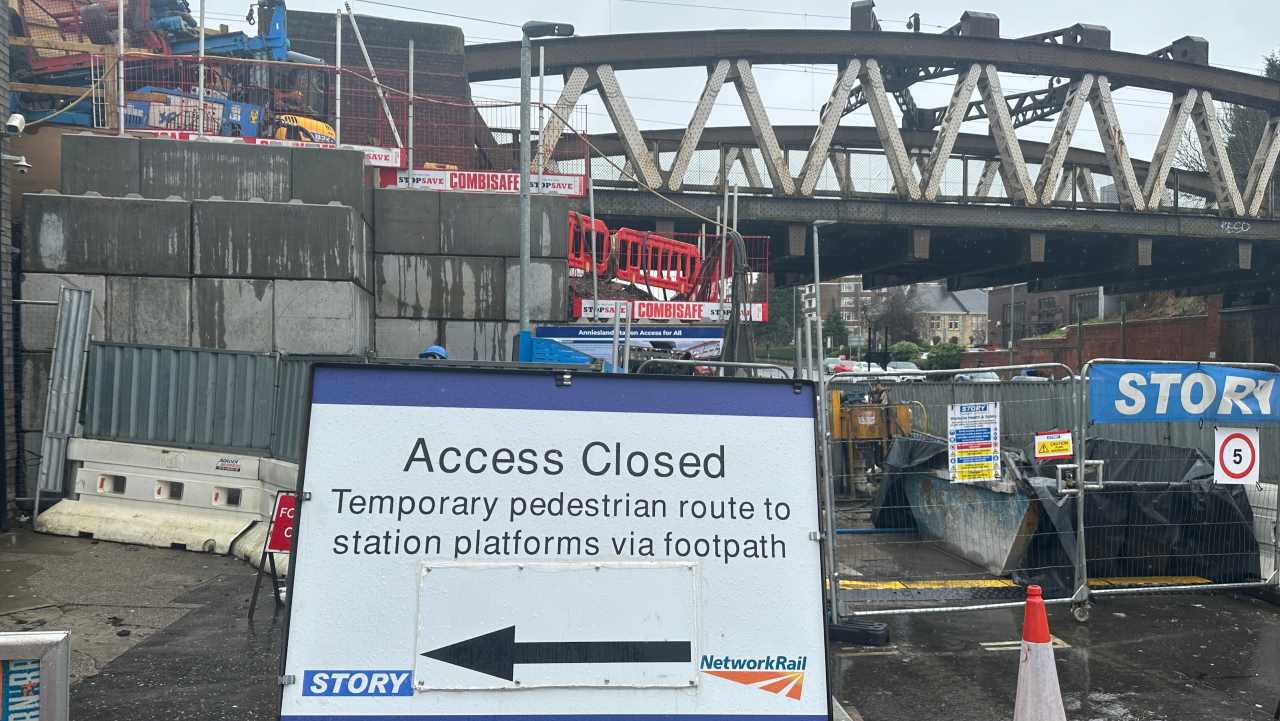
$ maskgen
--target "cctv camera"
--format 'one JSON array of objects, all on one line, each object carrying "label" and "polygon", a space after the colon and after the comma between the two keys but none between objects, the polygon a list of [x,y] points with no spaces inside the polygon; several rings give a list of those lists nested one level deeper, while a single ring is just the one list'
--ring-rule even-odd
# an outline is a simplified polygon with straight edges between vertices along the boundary
[{"label": "cctv camera", "polygon": [[26,125],[26,119],[21,113],[12,113],[6,121],[5,129],[10,134],[20,134],[24,132]]},{"label": "cctv camera", "polygon": [[18,171],[20,175],[27,175],[33,166],[26,160],[24,156],[17,161],[14,166]]}]

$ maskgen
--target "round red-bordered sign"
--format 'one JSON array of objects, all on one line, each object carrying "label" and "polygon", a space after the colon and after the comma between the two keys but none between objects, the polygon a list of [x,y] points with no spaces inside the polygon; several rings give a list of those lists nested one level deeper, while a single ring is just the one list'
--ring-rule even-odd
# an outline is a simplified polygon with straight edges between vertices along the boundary
[{"label": "round red-bordered sign", "polygon": [[[1222,472],[1232,479],[1243,479],[1251,473],[1257,461],[1257,451],[1249,437],[1241,433],[1232,433],[1224,438],[1218,450],[1218,462]],[[1235,439],[1241,439],[1249,450],[1250,459],[1246,468],[1239,473],[1233,473],[1227,464],[1225,458],[1225,451],[1228,445]]]}]

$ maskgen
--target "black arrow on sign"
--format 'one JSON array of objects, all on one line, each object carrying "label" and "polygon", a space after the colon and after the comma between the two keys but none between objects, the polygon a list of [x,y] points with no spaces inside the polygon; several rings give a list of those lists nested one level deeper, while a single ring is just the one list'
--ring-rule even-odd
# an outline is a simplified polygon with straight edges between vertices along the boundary
[{"label": "black arrow on sign", "polygon": [[689,662],[692,654],[691,642],[647,641],[562,642],[515,642],[515,625],[505,628],[420,654],[425,657],[489,675],[509,681],[513,680],[514,665],[543,664],[665,663]]}]

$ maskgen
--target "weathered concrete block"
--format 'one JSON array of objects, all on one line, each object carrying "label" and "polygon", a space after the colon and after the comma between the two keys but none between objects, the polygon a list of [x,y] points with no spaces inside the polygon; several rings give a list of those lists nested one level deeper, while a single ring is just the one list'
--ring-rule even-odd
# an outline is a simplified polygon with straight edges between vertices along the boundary
[{"label": "weathered concrete block", "polygon": [[420,318],[430,317],[443,318],[503,320],[506,312],[504,261],[498,258],[481,258],[384,254],[378,256],[377,313],[379,317]]},{"label": "weathered concrete block", "polygon": [[301,200],[306,203],[325,204],[334,201],[353,208],[363,217],[369,216],[366,200],[364,157],[362,152],[354,150],[311,148],[293,148],[292,153],[292,198]]},{"label": "weathered concrete block", "polygon": [[20,456],[23,476],[26,480],[30,489],[37,479],[43,439],[43,433],[39,431],[21,432],[23,452]]},{"label": "weathered concrete block", "polygon": [[190,200],[202,199],[218,196],[228,200],[247,200],[260,198],[268,202],[286,202],[291,198],[292,182],[291,164],[292,152],[290,148],[241,144],[155,139],[144,139],[140,142],[140,193],[146,198],[163,198],[178,196]]},{"label": "weathered concrete block", "polygon": [[371,341],[372,297],[367,291],[350,282],[310,281],[282,281],[275,282],[275,326],[276,350],[295,354],[362,355],[369,350]]},{"label": "weathered concrete block", "polygon": [[[104,337],[106,330],[106,306],[107,302],[106,281],[103,276],[90,275],[36,273],[23,273],[20,294],[23,299],[58,301],[61,295],[61,288],[65,286],[91,290],[93,294],[93,313],[91,327],[94,337]],[[23,350],[43,351],[52,350],[58,312],[57,306],[34,305],[19,305],[18,309],[21,316],[21,346]]]},{"label": "weathered concrete block", "polygon": [[269,280],[206,278],[193,278],[192,293],[194,305],[192,335],[192,345],[205,348],[261,352],[273,351],[274,309],[274,282]]},{"label": "weathered concrete block", "polygon": [[[562,322],[568,319],[568,272],[566,260],[532,259],[529,266],[527,295],[531,319]],[[506,319],[519,321],[519,258],[508,258],[506,264]]]},{"label": "weathered concrete block", "polygon": [[[440,194],[441,252],[445,254],[519,256],[519,242],[519,196],[451,192]],[[567,257],[567,213],[574,205],[570,199],[535,195],[531,202],[531,256],[561,258]]]},{"label": "weathered concrete block", "polygon": [[21,431],[38,431],[43,430],[52,354],[43,352],[30,352],[21,354],[20,360],[21,366],[22,389]]},{"label": "weathered concrete block", "polygon": [[441,197],[444,193],[407,189],[379,189],[374,192],[374,213],[375,251],[385,253],[424,254],[439,254],[441,250],[441,228],[440,217]]},{"label": "weathered concrete block", "polygon": [[166,278],[127,276],[112,276],[107,279],[107,302],[108,318],[106,340],[116,342],[161,345],[188,346],[191,340],[191,280],[186,278]]},{"label": "weathered concrete block", "polygon": [[190,275],[191,251],[190,204],[184,201],[61,195],[42,193],[24,195],[25,211],[23,269],[27,271],[152,275],[182,277]]},{"label": "weathered concrete block", "polygon": [[431,344],[443,345],[448,351],[451,360],[469,360],[502,361],[510,360],[513,341],[519,329],[518,323],[433,319],[390,319],[378,318],[376,324],[377,356],[387,358],[415,358],[422,349]]},{"label": "weathered concrete block", "polygon": [[347,206],[225,201],[193,201],[193,269],[195,275],[210,277],[240,277],[319,280],[354,280],[367,288],[367,241],[356,212]]},{"label": "weathered concrete block", "polygon": [[140,193],[140,151],[138,138],[79,133],[62,135],[60,185],[62,193],[78,195],[92,190],[104,196],[123,197],[132,193]]}]

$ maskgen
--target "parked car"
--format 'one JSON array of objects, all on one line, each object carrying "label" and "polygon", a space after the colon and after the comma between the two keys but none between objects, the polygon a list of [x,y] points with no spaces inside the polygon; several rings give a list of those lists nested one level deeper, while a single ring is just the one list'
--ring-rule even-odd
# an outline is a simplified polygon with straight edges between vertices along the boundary
[{"label": "parked car", "polygon": [[998,383],[1001,379],[994,371],[970,371],[972,372],[959,373],[952,377],[956,381],[982,383]]},{"label": "parked car", "polygon": [[920,368],[916,363],[908,361],[891,361],[887,367],[887,371],[891,372],[896,371],[900,372],[902,381],[922,381],[926,378],[921,372]]}]

